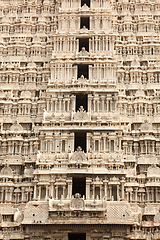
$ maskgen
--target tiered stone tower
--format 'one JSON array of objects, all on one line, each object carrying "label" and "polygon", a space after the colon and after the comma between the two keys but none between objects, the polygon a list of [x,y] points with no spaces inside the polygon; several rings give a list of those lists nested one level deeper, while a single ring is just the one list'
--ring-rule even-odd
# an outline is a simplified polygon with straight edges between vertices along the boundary
[{"label": "tiered stone tower", "polygon": [[0,222],[1,226],[0,239],[19,239],[30,240],[34,239],[69,240],[123,240],[160,239],[160,140],[159,136],[160,122],[160,88],[159,33],[160,3],[147,1],[65,0],[16,0],[12,1],[4,0],[0,2],[0,27],[1,31],[0,42],[0,114],[1,118],[0,147],[0,201]]}]

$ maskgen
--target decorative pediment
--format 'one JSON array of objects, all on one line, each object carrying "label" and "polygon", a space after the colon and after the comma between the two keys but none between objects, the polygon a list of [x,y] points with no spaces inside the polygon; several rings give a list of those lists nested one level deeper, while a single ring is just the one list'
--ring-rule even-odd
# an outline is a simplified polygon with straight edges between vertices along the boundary
[{"label": "decorative pediment", "polygon": [[75,210],[83,210],[85,206],[84,200],[81,198],[81,194],[77,193],[74,195],[75,198],[71,200],[70,205],[70,209]]},{"label": "decorative pediment", "polygon": [[81,77],[77,79],[77,83],[85,84],[88,80],[85,78],[84,79],[84,75],[81,75]]},{"label": "decorative pediment", "polygon": [[72,162],[81,163],[85,161],[86,161],[86,156],[84,152],[83,153],[81,147],[78,147],[76,152],[73,153],[72,158]]},{"label": "decorative pediment", "polygon": [[141,127],[141,131],[146,132],[152,132],[153,130],[153,128],[151,124],[147,122],[146,122],[142,124]]},{"label": "decorative pediment", "polygon": [[89,8],[86,4],[86,3],[82,6],[81,10],[84,11],[88,11],[89,9]]},{"label": "decorative pediment", "polygon": [[74,152],[71,156],[69,163],[69,167],[72,168],[87,168],[89,167],[91,163],[87,158],[85,154],[82,150],[80,146],[76,149],[78,150]]},{"label": "decorative pediment", "polygon": [[159,178],[160,174],[160,168],[154,165],[153,165],[149,167],[147,173],[147,177],[154,177],[158,176]]},{"label": "decorative pediment", "polygon": [[29,91],[22,91],[20,98],[25,99],[31,99],[31,92]]},{"label": "decorative pediment", "polygon": [[22,132],[23,131],[23,127],[16,121],[16,123],[15,121],[11,127],[10,126],[10,131],[17,132]]},{"label": "decorative pediment", "polygon": [[33,62],[29,62],[27,65],[28,68],[32,69],[36,69],[36,64]]},{"label": "decorative pediment", "polygon": [[86,57],[90,55],[89,52],[86,51],[84,46],[83,48],[82,46],[82,49],[79,54],[80,58],[81,56],[83,57],[87,56]]},{"label": "decorative pediment", "polygon": [[1,169],[1,176],[3,177],[7,177],[12,178],[13,177],[13,173],[11,168],[9,166],[5,166],[5,167]]},{"label": "decorative pediment", "polygon": [[88,121],[89,117],[88,119],[88,115],[84,109],[83,106],[80,106],[79,111],[74,114],[74,121],[83,122],[84,121]]},{"label": "decorative pediment", "polygon": [[83,27],[80,31],[81,34],[87,34],[89,30],[84,26]]},{"label": "decorative pediment", "polygon": [[140,89],[138,91],[137,89],[135,96],[138,97],[145,97],[145,95],[144,90]]}]

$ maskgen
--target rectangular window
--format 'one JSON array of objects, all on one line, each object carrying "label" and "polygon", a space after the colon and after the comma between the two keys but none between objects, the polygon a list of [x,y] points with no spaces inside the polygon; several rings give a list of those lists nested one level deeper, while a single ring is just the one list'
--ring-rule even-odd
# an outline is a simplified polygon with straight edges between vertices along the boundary
[{"label": "rectangular window", "polygon": [[75,195],[77,193],[81,194],[81,197],[85,196],[86,188],[86,178],[82,177],[73,177],[72,180],[72,195]]},{"label": "rectangular window", "polygon": [[75,142],[74,140],[75,146],[75,152],[77,148],[80,147],[81,147],[84,152],[86,152],[86,132],[75,132]]},{"label": "rectangular window", "polygon": [[78,67],[78,77],[77,75],[78,78],[82,77],[82,74],[84,78],[89,79],[89,65],[85,64],[79,64]]},{"label": "rectangular window", "polygon": [[89,30],[90,28],[90,18],[88,17],[81,17],[80,20],[80,27],[81,29],[85,27],[86,28]]},{"label": "rectangular window", "polygon": [[112,186],[112,192],[113,200],[116,201],[117,201],[117,186]]},{"label": "rectangular window", "polygon": [[89,38],[79,38],[79,51],[83,50],[82,49],[82,48],[86,48],[84,49],[89,52]]},{"label": "rectangular window", "polygon": [[99,151],[99,141],[97,140],[95,140],[95,151],[99,152],[97,151]]},{"label": "rectangular window", "polygon": [[76,109],[75,110],[76,112],[79,111],[80,106],[83,106],[84,110],[88,111],[88,95],[86,94],[80,94],[76,95]]},{"label": "rectangular window", "polygon": [[111,140],[111,152],[114,152],[114,140]]},{"label": "rectangular window", "polygon": [[69,233],[68,236],[68,240],[86,240],[86,233]]},{"label": "rectangular window", "polygon": [[62,140],[62,152],[65,152],[65,140]]},{"label": "rectangular window", "polygon": [[95,187],[95,199],[100,199],[100,187]]},{"label": "rectangular window", "polygon": [[61,197],[63,194],[63,187],[59,186],[58,189],[58,199],[61,199]]}]

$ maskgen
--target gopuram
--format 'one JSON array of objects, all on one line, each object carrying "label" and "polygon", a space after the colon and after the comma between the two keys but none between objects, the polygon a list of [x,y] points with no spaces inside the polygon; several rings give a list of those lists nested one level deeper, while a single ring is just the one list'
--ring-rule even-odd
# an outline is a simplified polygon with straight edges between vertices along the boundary
[{"label": "gopuram", "polygon": [[160,0],[0,0],[0,7],[0,240],[160,240]]}]

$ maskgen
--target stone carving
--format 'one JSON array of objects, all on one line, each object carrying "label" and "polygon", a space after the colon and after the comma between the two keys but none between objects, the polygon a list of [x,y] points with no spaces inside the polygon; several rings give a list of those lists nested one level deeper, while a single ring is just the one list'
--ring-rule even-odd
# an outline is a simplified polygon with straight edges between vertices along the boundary
[{"label": "stone carving", "polygon": [[25,167],[24,172],[25,177],[33,177],[33,174],[34,170],[31,164],[30,168]]},{"label": "stone carving", "polygon": [[149,167],[147,173],[147,177],[159,177],[160,175],[160,168],[154,165],[153,165]]},{"label": "stone carving", "polygon": [[18,209],[17,210],[14,215],[14,221],[18,223],[21,223],[23,220],[24,216],[23,212]]},{"label": "stone carving", "polygon": [[84,109],[83,106],[80,106],[79,111],[74,114],[74,121],[83,122],[88,121],[88,115]]},{"label": "stone carving", "polygon": [[25,99],[31,99],[31,92],[29,91],[22,91],[20,98]]},{"label": "stone carving", "polygon": [[[37,239],[51,238],[59,240],[66,237],[58,226],[81,223],[81,232],[85,224],[94,225],[94,233],[87,231],[87,238],[95,239],[159,239],[160,233],[159,225],[160,213],[160,141],[159,137],[160,125],[160,47],[159,1],[85,0],[0,0],[0,106],[0,161],[1,165],[0,184],[0,213],[3,218],[0,235],[1,239],[9,238],[18,239],[24,238]],[[29,231],[31,224],[41,223],[55,225],[50,237],[43,231]],[[86,132],[81,136],[86,144],[84,153],[80,147],[75,151],[76,140],[80,131]],[[25,221],[20,224],[24,214],[20,209],[16,211],[19,205],[24,206]],[[73,192],[84,194],[84,201],[78,194],[72,199]],[[103,225],[112,223],[112,232]],[[84,184],[85,193],[81,192],[80,184]],[[79,219],[77,217],[81,209],[85,210]],[[27,235],[23,228],[27,224]],[[10,166],[2,166],[6,161]],[[84,108],[84,99],[85,94],[86,103]],[[53,199],[48,199],[51,194]],[[82,182],[77,183],[80,178]],[[14,214],[15,223],[12,218]]]},{"label": "stone carving", "polygon": [[145,208],[144,214],[156,214],[157,212],[155,208],[151,205],[147,205]]},{"label": "stone carving", "polygon": [[83,163],[85,160],[86,162],[86,156],[84,152],[83,153],[81,147],[78,147],[76,152],[73,153],[71,160],[71,162],[73,162],[78,163],[76,164]]},{"label": "stone carving", "polygon": [[13,173],[11,168],[10,167],[6,165],[3,169],[2,167],[1,174],[1,176],[5,177],[9,177],[9,178],[13,177]]},{"label": "stone carving", "polygon": [[43,117],[45,121],[49,121],[52,120],[53,116],[54,118],[54,113],[50,111],[51,112],[48,112],[44,109]]},{"label": "stone carving", "polygon": [[10,131],[15,132],[22,132],[23,130],[23,128],[16,120],[10,128]]},{"label": "stone carving", "polygon": [[85,47],[82,47],[82,49],[79,54],[80,58],[82,55],[83,57],[86,56],[86,57],[90,55],[85,49]]},{"label": "stone carving", "polygon": [[77,79],[77,84],[84,84],[89,81],[85,78],[84,77],[82,74],[81,77]]},{"label": "stone carving", "polygon": [[85,205],[84,200],[82,199],[80,194],[78,193],[77,193],[73,196],[76,197],[72,199],[70,205],[70,209],[75,210],[73,211],[78,210],[79,210],[79,211],[84,209]]},{"label": "stone carving", "polygon": [[144,132],[149,132],[153,131],[153,128],[151,124],[146,121],[144,121],[146,122],[141,125],[141,131]]}]

